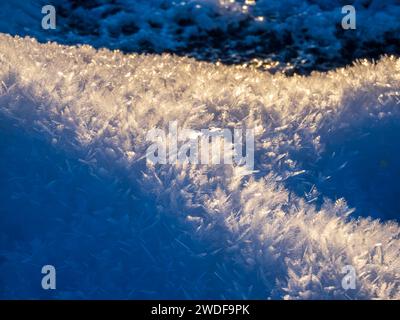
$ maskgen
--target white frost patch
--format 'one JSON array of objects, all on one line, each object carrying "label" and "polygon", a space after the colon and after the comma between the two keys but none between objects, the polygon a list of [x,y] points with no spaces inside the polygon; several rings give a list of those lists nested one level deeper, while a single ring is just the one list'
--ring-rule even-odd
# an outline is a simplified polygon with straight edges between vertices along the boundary
[{"label": "white frost patch", "polygon": [[[290,299],[307,298],[400,298],[400,228],[396,222],[381,222],[367,218],[349,219],[351,211],[344,200],[325,200],[320,207],[311,200],[319,195],[312,184],[308,195],[296,195],[288,181],[308,181],[303,165],[315,162],[324,154],[325,143],[338,130],[364,123],[374,123],[386,118],[399,120],[400,60],[388,56],[375,65],[366,62],[325,74],[315,73],[308,77],[274,75],[199,62],[167,55],[127,55],[106,50],[97,51],[88,46],[68,47],[55,44],[40,45],[34,40],[0,35],[0,114],[3,121],[13,123],[30,135],[37,135],[57,148],[78,157],[84,166],[92,166],[94,175],[109,175],[118,179],[136,179],[145,193],[151,195],[161,214],[169,215],[184,226],[175,232],[191,232],[191,237],[208,244],[206,248],[222,252],[228,267],[232,261],[254,275],[254,279],[265,286],[265,295],[258,298],[279,297]],[[152,166],[145,162],[145,134],[153,127],[165,128],[175,119],[183,127],[197,129],[208,127],[244,127],[257,128],[256,143],[256,174],[244,177],[232,166]],[[246,279],[226,268],[221,268],[217,276],[232,285],[245,297],[249,287]],[[344,265],[353,265],[357,274],[357,289],[345,291],[341,286]],[[213,252],[205,251],[203,256],[212,258]],[[319,176],[321,182],[329,177]]]}]

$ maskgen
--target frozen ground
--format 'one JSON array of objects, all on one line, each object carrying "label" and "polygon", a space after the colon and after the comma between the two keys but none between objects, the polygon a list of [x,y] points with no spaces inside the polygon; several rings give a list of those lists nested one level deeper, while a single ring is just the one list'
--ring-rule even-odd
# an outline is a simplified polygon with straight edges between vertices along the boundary
[{"label": "frozen ground", "polygon": [[[400,0],[360,0],[352,1],[330,0],[259,0],[255,1],[205,0],[174,1],[170,0],[87,0],[83,1],[69,0],[52,0],[57,9],[57,29],[47,31],[41,30],[41,7],[49,2],[45,0],[7,0],[0,3],[0,32],[16,35],[30,35],[43,42],[53,40],[65,44],[85,43],[97,47],[103,47],[122,50],[126,52],[142,52],[155,53],[170,52],[212,62],[220,61],[227,64],[250,65],[260,69],[267,69],[271,71],[283,70],[290,75],[293,71],[308,73],[313,70],[327,70],[352,63],[357,58],[371,58],[378,59],[381,54],[400,54]],[[357,30],[342,30],[341,25],[342,15],[341,10],[345,4],[354,4],[357,11]]]},{"label": "frozen ground", "polygon": [[[400,59],[388,56],[375,64],[362,61],[348,68],[304,77],[268,73],[208,63],[167,55],[130,55],[82,46],[43,45],[32,39],[15,38],[2,34],[0,41],[0,298],[6,298],[320,298],[391,298],[400,299],[400,229],[396,220],[399,216],[399,177]],[[144,157],[147,144],[144,139],[148,129],[166,126],[170,120],[178,120],[181,126],[197,129],[215,127],[256,127],[256,172],[242,177],[239,168],[231,166],[151,166]],[[40,288],[40,269],[46,263],[57,267],[58,290],[49,293]],[[353,265],[357,274],[357,289],[345,291],[341,285],[344,265]]]}]

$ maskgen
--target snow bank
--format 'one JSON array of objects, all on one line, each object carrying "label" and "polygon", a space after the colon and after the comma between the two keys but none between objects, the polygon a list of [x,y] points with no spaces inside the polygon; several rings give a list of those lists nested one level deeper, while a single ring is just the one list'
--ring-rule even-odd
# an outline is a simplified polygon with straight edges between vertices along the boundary
[{"label": "snow bank", "polygon": [[[0,297],[115,298],[345,298],[400,298],[400,227],[395,221],[383,222],[366,217],[371,213],[358,212],[357,220],[346,202],[371,208],[363,200],[383,191],[379,199],[388,202],[384,209],[376,208],[381,218],[394,218],[384,214],[398,208],[397,198],[385,197],[385,190],[397,191],[399,143],[397,136],[400,113],[400,59],[385,57],[375,65],[362,61],[351,67],[326,73],[314,73],[309,77],[274,75],[250,70],[211,64],[168,55],[124,55],[117,51],[96,50],[88,46],[70,47],[53,44],[38,44],[36,40],[0,35],[1,202]],[[248,127],[256,130],[255,173],[246,176],[240,175],[240,168],[228,165],[212,166],[166,165],[152,166],[144,157],[148,143],[144,141],[147,131],[155,127],[164,128],[174,119],[183,127],[196,129]],[[55,264],[58,269],[58,288],[55,293],[44,293],[37,285],[42,264]],[[352,264],[357,274],[357,289],[345,291],[342,287],[342,267]],[[371,188],[363,188],[362,176],[371,171]],[[379,185],[382,173],[397,181],[385,186]],[[387,159],[375,162],[385,151],[392,151]],[[347,168],[363,166],[368,169],[356,172]],[[373,138],[369,144],[362,139],[368,135]],[[344,181],[353,181],[350,187]]]},{"label": "snow bank", "polygon": [[[218,61],[229,63],[251,63],[255,66],[272,70],[283,69],[289,72],[294,68],[296,71],[327,70],[350,63],[357,58],[378,58],[380,54],[387,53],[394,54],[400,52],[400,6],[398,0],[360,0],[343,2],[339,0],[261,0],[255,1],[211,0],[188,0],[184,1],[162,0],[124,0],[108,1],[104,0],[74,1],[56,0],[52,2],[57,7],[57,30],[41,30],[41,7],[48,2],[43,0],[11,1],[1,2],[0,32],[23,36],[30,35],[42,41],[52,40],[65,44],[86,43],[98,48],[103,47],[131,52],[172,52],[182,55],[189,55],[199,60]],[[341,12],[343,5],[353,4],[357,11],[357,30],[342,30],[341,21],[344,16]],[[286,66],[287,61],[293,66]]]}]

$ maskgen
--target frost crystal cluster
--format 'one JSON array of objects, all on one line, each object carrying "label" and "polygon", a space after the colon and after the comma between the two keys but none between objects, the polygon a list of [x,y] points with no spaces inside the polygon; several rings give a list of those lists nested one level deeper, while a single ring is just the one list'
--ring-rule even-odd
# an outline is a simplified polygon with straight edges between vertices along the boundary
[{"label": "frost crystal cluster", "polygon": [[[207,63],[169,55],[125,55],[117,51],[96,50],[88,46],[64,46],[56,44],[39,44],[36,40],[0,35],[0,209],[0,297],[41,297],[44,293],[37,288],[35,270],[46,264],[56,265],[58,278],[56,296],[60,298],[270,298],[300,299],[351,298],[400,298],[400,229],[397,222],[399,181],[400,59],[386,56],[375,64],[360,61],[349,67],[326,73],[313,73],[307,77],[282,75]],[[255,128],[255,167],[251,174],[242,174],[243,167],[232,165],[154,165],[146,160],[146,133],[153,128],[166,128],[172,120],[183,127],[198,130],[205,128]],[[341,272],[345,265],[354,266],[357,276],[356,289],[343,290]]]}]

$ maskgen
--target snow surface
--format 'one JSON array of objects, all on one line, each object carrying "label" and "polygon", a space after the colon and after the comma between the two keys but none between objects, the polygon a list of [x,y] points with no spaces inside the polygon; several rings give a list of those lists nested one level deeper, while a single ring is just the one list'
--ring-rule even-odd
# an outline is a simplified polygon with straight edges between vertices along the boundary
[{"label": "snow surface", "polygon": [[[400,54],[400,0],[357,0],[353,1],[331,0],[262,0],[252,1],[210,0],[187,0],[183,1],[163,0],[87,0],[83,1],[69,0],[54,0],[50,2],[57,7],[57,30],[42,30],[41,25],[41,6],[48,4],[48,0],[9,0],[0,2],[0,32],[23,36],[30,35],[41,41],[53,40],[65,44],[85,43],[100,48],[120,49],[126,52],[171,52],[213,62],[220,61],[227,63],[246,63],[262,69],[308,72],[314,70],[329,70],[335,67],[349,64],[357,58],[369,57],[377,59],[382,53]],[[343,5],[354,4],[357,14],[357,30],[343,30],[341,26]]]},{"label": "snow surface", "polygon": [[[339,299],[400,298],[400,227],[393,218],[398,218],[399,173],[400,59],[387,56],[374,65],[362,60],[351,67],[325,73],[313,73],[310,77],[274,75],[253,70],[208,63],[169,55],[126,55],[104,49],[97,51],[89,46],[64,46],[57,44],[39,44],[36,40],[0,34],[0,298],[232,298]],[[183,127],[195,129],[247,127],[256,129],[256,173],[243,176],[239,167],[229,166],[152,165],[145,160],[146,132],[154,127],[165,128],[175,119]],[[57,269],[57,290],[48,293],[39,287],[41,266],[52,263]],[[357,289],[345,291],[341,285],[344,265],[353,265],[357,273]],[[386,221],[371,219],[374,215]]]}]

